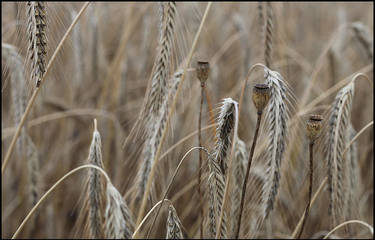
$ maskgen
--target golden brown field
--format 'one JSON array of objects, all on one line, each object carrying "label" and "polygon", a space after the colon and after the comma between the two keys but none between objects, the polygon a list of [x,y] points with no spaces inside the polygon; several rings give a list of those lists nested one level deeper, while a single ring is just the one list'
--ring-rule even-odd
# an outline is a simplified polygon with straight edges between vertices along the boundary
[{"label": "golden brown field", "polygon": [[373,238],[373,160],[374,156],[373,111],[374,102],[373,59],[373,2],[211,2],[2,2],[2,229],[2,238],[281,238]]}]

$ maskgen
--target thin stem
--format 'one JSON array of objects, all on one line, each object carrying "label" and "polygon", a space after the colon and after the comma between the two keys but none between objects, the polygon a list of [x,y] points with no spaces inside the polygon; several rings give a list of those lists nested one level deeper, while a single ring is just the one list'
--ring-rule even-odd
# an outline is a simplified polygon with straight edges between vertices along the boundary
[{"label": "thin stem", "polygon": [[[198,184],[198,192],[199,202],[200,218],[201,216],[200,223],[200,238],[203,239],[203,209],[202,205],[201,186],[202,164],[202,153],[203,152],[199,151],[199,165]],[[201,86],[201,94],[200,99],[201,97],[200,106],[199,116],[198,123],[198,146],[201,147],[202,147],[201,131],[201,119],[203,103],[204,87],[204,83],[202,83]]]},{"label": "thin stem", "polygon": [[159,144],[154,158],[155,160],[152,165],[151,168],[148,180],[147,179],[146,189],[142,199],[141,206],[138,213],[137,225],[139,225],[145,211],[148,194],[150,191],[152,180],[156,170],[155,169],[160,157],[161,147],[165,139],[170,119],[174,112],[177,103],[177,99],[182,87],[186,74],[188,66],[192,58],[193,53],[195,49],[201,32],[211,6],[212,2],[208,2],[207,6],[200,25],[198,30],[196,34],[191,48],[184,69],[180,82],[179,86],[173,99],[172,105],[166,121],[166,126],[162,134],[161,139]]},{"label": "thin stem", "polygon": [[206,152],[207,156],[209,154],[207,150],[205,148],[201,147],[193,147],[184,155],[177,167],[169,183],[167,188],[161,201],[160,207],[159,207],[152,223],[151,226],[148,231],[146,239],[147,238],[148,240],[149,236],[149,235],[152,230],[158,216],[161,208],[165,199],[168,194],[172,184],[182,164],[186,158],[189,153],[196,149],[200,150],[199,152],[203,151],[202,150]]},{"label": "thin stem", "polygon": [[[327,176],[326,176],[321,183],[318,189],[314,195],[311,201],[310,207],[311,206],[312,206],[316,200],[320,192],[322,192],[323,189],[327,182],[328,178]],[[302,215],[295,229],[292,234],[291,238],[294,239],[298,232],[302,224],[303,218],[304,215],[306,211],[306,209],[303,215]]]},{"label": "thin stem", "polygon": [[[159,202],[155,204],[152,208],[146,215],[138,226],[136,230],[134,232],[132,236],[132,239],[136,239],[137,236],[141,227],[142,227],[145,222],[149,217],[152,212],[156,209],[156,207],[162,203],[162,200],[159,201]],[[170,203],[171,204],[173,203],[170,200],[166,199],[163,200],[166,201]]]},{"label": "thin stem", "polygon": [[345,154],[353,143],[354,143],[361,134],[368,128],[373,125],[373,121],[372,121],[369,123],[358,132],[355,136],[356,137],[353,137],[349,144],[348,144],[344,150],[343,154],[341,155],[345,156]]},{"label": "thin stem", "polygon": [[251,150],[249,157],[246,173],[243,186],[241,198],[240,209],[238,220],[238,226],[235,238],[238,239],[241,225],[241,220],[243,209],[244,201],[246,192],[246,188],[249,176],[250,170],[251,165],[258,136],[262,114],[262,112],[258,112],[257,115],[258,115],[257,120],[256,129],[255,133]]},{"label": "thin stem", "polygon": [[340,224],[337,226],[326,235],[323,239],[327,239],[332,233],[344,226],[349,224],[350,223],[357,223],[362,225],[368,228],[371,234],[373,235],[373,227],[367,223],[359,220],[350,220],[345,222],[344,222]]},{"label": "thin stem", "polygon": [[72,170],[66,174],[55,183],[40,199],[30,211],[23,221],[22,222],[12,237],[12,239],[15,239],[23,228],[26,222],[29,220],[36,210],[47,197],[59,184],[71,175],[76,172],[82,169],[87,168],[94,168],[96,169],[104,175],[108,183],[110,183],[110,180],[108,176],[105,171],[101,168],[97,166],[91,164],[87,164],[76,168]]},{"label": "thin stem", "polygon": [[299,234],[297,238],[299,239],[301,236],[303,232],[304,228],[309,212],[311,201],[312,192],[313,176],[313,148],[314,144],[312,141],[309,145],[310,159],[310,177],[309,192],[308,201],[305,212],[303,218],[301,229]]},{"label": "thin stem", "polygon": [[82,14],[88,6],[90,2],[86,2],[82,7],[80,11],[69,27],[65,34],[62,38],[54,52],[47,66],[46,71],[43,76],[41,80],[41,85],[35,89],[29,101],[25,111],[20,122],[18,126],[15,134],[12,139],[11,143],[4,159],[2,166],[2,175],[3,175],[8,162],[15,146],[16,141],[20,134],[21,130],[25,123],[27,117],[32,107],[44,81],[55,59],[67,37],[70,33]]}]

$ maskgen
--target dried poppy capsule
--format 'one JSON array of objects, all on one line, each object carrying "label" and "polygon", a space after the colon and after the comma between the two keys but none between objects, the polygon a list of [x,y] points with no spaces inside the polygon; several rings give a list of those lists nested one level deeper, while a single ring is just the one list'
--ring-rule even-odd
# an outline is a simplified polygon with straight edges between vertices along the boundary
[{"label": "dried poppy capsule", "polygon": [[312,142],[316,140],[319,136],[322,127],[322,123],[323,117],[320,115],[310,115],[309,119],[308,119],[306,127],[307,131],[307,136],[310,140]]},{"label": "dried poppy capsule", "polygon": [[198,78],[201,83],[202,88],[204,86],[207,79],[208,79],[210,67],[209,64],[209,62],[203,61],[198,61],[197,64],[197,70],[196,68],[197,76]]},{"label": "dried poppy capsule", "polygon": [[268,103],[271,95],[271,91],[269,86],[266,84],[256,84],[253,88],[253,92],[252,99],[254,103],[254,104],[258,111],[258,114],[262,112]]}]

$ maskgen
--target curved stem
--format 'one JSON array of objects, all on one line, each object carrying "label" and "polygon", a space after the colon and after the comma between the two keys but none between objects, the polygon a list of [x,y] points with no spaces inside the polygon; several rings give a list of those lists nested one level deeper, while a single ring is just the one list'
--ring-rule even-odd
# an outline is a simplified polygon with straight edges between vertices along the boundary
[{"label": "curved stem", "polygon": [[38,94],[42,84],[45,82],[46,76],[48,74],[51,67],[54,62],[55,59],[67,37],[72,30],[75,25],[78,21],[80,17],[85,10],[88,6],[90,2],[86,2],[82,7],[80,11],[69,27],[65,34],[62,38],[54,52],[46,68],[46,71],[43,76],[40,83],[40,86],[36,88],[35,89],[30,99],[23,115],[19,124],[18,125],[16,132],[12,139],[11,143],[4,159],[2,166],[2,175],[3,175],[8,162],[15,146],[16,141],[20,134],[21,130],[25,123],[26,119],[29,114],[32,107]]},{"label": "curved stem", "polygon": [[262,115],[262,112],[258,112],[257,122],[256,127],[256,129],[252,146],[251,151],[249,157],[246,173],[242,190],[241,198],[239,215],[238,220],[238,226],[235,238],[238,239],[241,225],[241,221],[243,209],[244,201],[246,192],[246,188],[249,176],[252,160],[254,153],[255,148],[259,130],[260,126],[261,119]]},{"label": "curved stem", "polygon": [[312,141],[309,146],[310,158],[310,179],[309,190],[308,201],[305,212],[303,218],[301,229],[299,234],[297,238],[299,239],[301,236],[303,232],[304,227],[308,216],[311,202],[312,189],[313,179],[313,147],[314,143]]},{"label": "curved stem", "polygon": [[[152,208],[146,215],[138,226],[136,230],[134,232],[132,236],[132,239],[136,239],[137,236],[140,229],[143,225],[150,215],[155,209],[156,207],[162,203],[162,200],[159,201],[159,202],[155,204]],[[166,199],[163,199],[166,201],[171,203],[169,204],[173,204],[172,203],[170,200]]]},{"label": "curved stem", "polygon": [[148,231],[146,239],[147,238],[148,240],[149,236],[149,235],[152,230],[158,216],[161,208],[166,197],[169,192],[171,186],[182,164],[186,158],[189,153],[196,149],[203,150],[208,154],[209,154],[207,150],[205,148],[201,147],[193,147],[184,155],[177,167],[169,183],[166,191],[161,201],[160,207],[158,209],[151,226]]},{"label": "curved stem", "polygon": [[249,70],[246,76],[243,87],[242,86],[239,102],[239,115],[240,115],[242,104],[243,98],[247,83],[250,77],[250,75],[255,68],[256,67],[263,67],[263,69],[267,67],[263,64],[261,63],[257,63],[253,65]]},{"label": "curved stem", "polygon": [[[190,138],[197,134],[198,134],[198,130],[197,130],[193,132],[181,139],[176,143],[170,147],[161,155],[160,160],[164,158],[176,148],[180,145],[186,141]],[[214,124],[208,125],[202,128],[201,131],[203,131],[208,130],[212,128],[213,128],[214,130],[217,125],[215,122]]]},{"label": "curved stem", "polygon": [[367,227],[370,231],[373,236],[373,227],[367,223],[359,220],[350,220],[345,222],[344,222],[340,224],[337,226],[326,235],[323,239],[327,239],[331,234],[340,228],[350,223],[358,223],[362,225]]},{"label": "curved stem", "polygon": [[346,147],[342,155],[345,156],[345,154],[348,150],[349,148],[356,140],[366,129],[373,125],[373,121],[372,121],[369,123],[358,132],[352,139]]},{"label": "curved stem", "polygon": [[12,237],[12,239],[16,238],[20,232],[23,228],[25,224],[31,217],[34,213],[38,207],[57,186],[63,181],[71,175],[76,172],[82,169],[87,168],[93,168],[98,170],[105,176],[106,180],[110,183],[110,179],[104,170],[97,166],[91,164],[87,164],[76,168],[72,170],[66,174],[55,183],[40,199],[30,211],[23,221],[22,222]]}]

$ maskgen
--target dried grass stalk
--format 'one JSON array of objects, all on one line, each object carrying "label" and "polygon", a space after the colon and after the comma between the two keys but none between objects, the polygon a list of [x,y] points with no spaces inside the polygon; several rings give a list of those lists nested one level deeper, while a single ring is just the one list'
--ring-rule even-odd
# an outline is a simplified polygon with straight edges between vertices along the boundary
[{"label": "dried grass stalk", "polygon": [[181,230],[181,227],[182,225],[179,218],[178,217],[175,208],[172,206],[174,205],[169,205],[169,212],[167,222],[167,230],[166,239],[183,239],[183,234]]},{"label": "dried grass stalk", "polygon": [[36,82],[36,87],[39,87],[42,77],[45,72],[46,66],[45,60],[47,51],[46,24],[46,2],[35,2],[31,1],[26,3],[27,14],[28,20],[27,32],[29,41],[28,54],[31,61],[31,80]]},{"label": "dried grass stalk", "polygon": [[343,214],[343,209],[345,209],[346,201],[344,191],[347,191],[348,184],[346,175],[348,171],[343,153],[346,145],[347,136],[347,132],[350,122],[350,115],[354,90],[354,83],[353,81],[339,91],[333,104],[330,113],[328,124],[329,124],[326,139],[326,147],[325,151],[327,155],[328,173],[328,189],[330,194],[329,201],[330,201],[329,208],[329,213],[332,217],[332,223],[335,227],[337,222],[341,222]]}]

